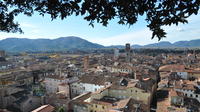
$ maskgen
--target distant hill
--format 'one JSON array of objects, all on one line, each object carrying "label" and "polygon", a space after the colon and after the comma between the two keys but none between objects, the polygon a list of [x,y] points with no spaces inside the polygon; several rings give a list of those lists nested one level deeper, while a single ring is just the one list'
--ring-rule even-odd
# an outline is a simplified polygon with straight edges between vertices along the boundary
[{"label": "distant hill", "polygon": [[167,41],[161,41],[163,42],[155,43],[142,46],[144,47],[172,47],[173,45],[173,44]]},{"label": "distant hill", "polygon": [[110,46],[105,47],[108,48],[116,48],[121,49],[126,47],[123,45],[112,45]]},{"label": "distant hill", "polygon": [[[156,43],[149,44],[145,45],[141,45],[135,44],[130,47],[137,48],[200,48],[200,39],[196,39],[198,40],[184,41],[180,41],[173,43],[171,43],[167,41],[163,41]],[[114,45],[110,46],[107,46],[107,48],[123,48],[126,46],[122,45]]]},{"label": "distant hill", "polygon": [[[62,37],[55,39],[36,39],[18,38],[9,38],[2,40],[0,40],[0,50],[5,50],[11,52],[16,52],[35,51],[55,51],[72,50],[76,49],[78,50],[98,48],[118,48],[122,49],[126,46],[122,45],[119,45],[105,46],[98,44],[90,42],[79,37],[71,36],[67,37]],[[184,41],[180,41],[173,43],[171,43],[167,41],[163,41],[156,43],[145,45],[132,45],[133,48],[185,48],[185,47],[189,48],[193,47],[194,48],[200,48],[200,39],[196,39],[198,40]]]},{"label": "distant hill", "polygon": [[75,37],[71,36],[69,37],[63,37],[55,39],[36,39],[18,38],[8,38],[0,41],[0,49],[12,52],[16,52],[33,51],[57,51],[73,49],[82,49],[99,48],[104,48],[104,46],[98,44],[92,43],[86,40],[82,39],[78,37]]},{"label": "distant hill", "polygon": [[180,41],[173,43],[171,43],[167,41],[163,41],[156,43],[144,45],[143,46],[141,45],[132,45],[132,47],[137,48],[200,48],[200,39],[196,39],[198,40],[184,41]]},{"label": "distant hill", "polygon": [[179,47],[200,47],[200,39],[196,39],[198,40],[184,41],[179,41],[174,43],[173,45]]}]

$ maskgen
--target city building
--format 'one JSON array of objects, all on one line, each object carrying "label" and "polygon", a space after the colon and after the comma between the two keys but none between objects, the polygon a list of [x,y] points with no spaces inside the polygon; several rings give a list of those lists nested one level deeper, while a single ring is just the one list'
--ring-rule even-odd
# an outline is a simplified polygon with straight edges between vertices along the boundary
[{"label": "city building", "polygon": [[84,56],[83,62],[84,70],[86,71],[89,67],[89,56]]},{"label": "city building", "polygon": [[4,57],[3,58],[7,55],[6,54],[4,50],[0,50],[0,57]]},{"label": "city building", "polygon": [[36,109],[30,112],[54,112],[55,111],[55,107],[54,107],[50,105],[45,105],[41,106]]},{"label": "city building", "polygon": [[129,43],[128,42],[125,46],[125,50],[126,58],[126,62],[131,62],[131,47]]}]

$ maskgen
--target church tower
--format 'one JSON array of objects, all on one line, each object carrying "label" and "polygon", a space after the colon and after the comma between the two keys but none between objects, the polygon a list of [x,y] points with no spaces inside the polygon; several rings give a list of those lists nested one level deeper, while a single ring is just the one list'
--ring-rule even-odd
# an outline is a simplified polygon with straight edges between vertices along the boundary
[{"label": "church tower", "polygon": [[125,46],[125,50],[126,58],[126,62],[131,62],[131,48],[129,43],[128,42]]}]

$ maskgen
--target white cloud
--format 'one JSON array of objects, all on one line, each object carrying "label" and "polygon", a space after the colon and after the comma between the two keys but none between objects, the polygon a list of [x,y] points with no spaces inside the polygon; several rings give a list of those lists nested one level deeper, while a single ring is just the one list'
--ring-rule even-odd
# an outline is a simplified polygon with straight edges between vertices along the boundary
[{"label": "white cloud", "polygon": [[187,40],[200,39],[200,27],[199,29],[200,23],[200,18],[199,20],[200,14],[198,15],[191,16],[188,20],[189,20],[188,22],[190,23],[186,24],[180,24],[177,26],[175,25],[164,27],[165,31],[166,29],[167,34],[167,38],[165,40],[167,41],[174,42],[182,40]]},{"label": "white cloud", "polygon": [[34,29],[30,32],[35,33],[39,33],[41,31],[37,29]]},{"label": "white cloud", "polygon": [[[168,41],[173,43],[174,42],[183,40],[187,40],[200,39],[200,19],[200,14],[196,15],[194,15],[189,18],[188,21],[190,23],[186,24],[179,24],[178,26],[174,25],[168,26],[163,27],[167,33],[167,37],[162,39],[161,41]],[[127,33],[114,36],[105,38],[100,38],[90,39],[90,41],[104,45],[124,45],[125,43],[136,44],[144,45],[147,44],[158,42],[157,38],[151,39],[152,33],[148,28],[146,28],[136,31],[129,32]]]},{"label": "white cloud", "polygon": [[22,27],[27,28],[34,28],[34,29],[38,27],[36,25],[24,22],[22,23],[20,23],[20,27],[24,28]]},{"label": "white cloud", "polygon": [[14,33],[12,33],[0,32],[0,40],[5,39],[10,37],[25,38],[34,38],[34,34],[38,34],[40,32],[39,27],[33,24],[27,22],[23,22],[19,24],[21,25],[20,26],[24,32],[24,34]]},{"label": "white cloud", "polygon": [[24,29],[25,34],[35,34],[40,33],[39,27],[37,25],[25,22],[22,22],[20,25],[20,26],[22,29],[23,31]]},{"label": "white cloud", "polygon": [[152,41],[151,36],[151,31],[150,31],[146,28],[141,30],[129,32],[124,34],[114,36],[105,38],[96,38],[92,40],[92,38],[90,41],[104,45],[108,46],[109,45],[124,45],[125,43],[136,44],[140,44],[142,45],[150,43],[157,42],[157,39],[153,39]]}]

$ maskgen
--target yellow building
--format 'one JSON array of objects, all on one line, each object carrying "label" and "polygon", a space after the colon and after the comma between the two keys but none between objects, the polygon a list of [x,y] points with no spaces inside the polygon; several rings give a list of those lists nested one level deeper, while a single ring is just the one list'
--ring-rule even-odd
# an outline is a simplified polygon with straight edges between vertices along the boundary
[{"label": "yellow building", "polygon": [[190,78],[198,78],[196,79],[200,78],[200,71],[198,70],[187,70],[188,76]]},{"label": "yellow building", "polygon": [[144,85],[138,85],[139,81],[137,80],[132,80],[120,79],[122,80],[118,81],[115,82],[111,85],[97,91],[93,93],[88,93],[84,95],[82,95],[73,99],[71,103],[72,105],[73,110],[78,112],[78,110],[82,112],[88,111],[89,112],[112,112],[113,110],[117,110],[120,112],[128,112],[133,105],[130,104],[131,100],[138,101],[143,105],[147,105],[145,107],[147,112],[150,110],[150,105],[152,97],[153,91],[152,93],[153,88],[149,91],[142,88],[139,88],[143,86]]}]

